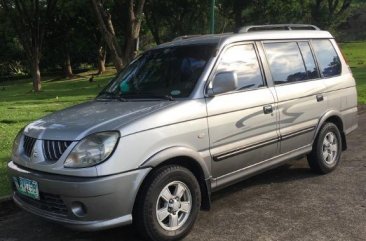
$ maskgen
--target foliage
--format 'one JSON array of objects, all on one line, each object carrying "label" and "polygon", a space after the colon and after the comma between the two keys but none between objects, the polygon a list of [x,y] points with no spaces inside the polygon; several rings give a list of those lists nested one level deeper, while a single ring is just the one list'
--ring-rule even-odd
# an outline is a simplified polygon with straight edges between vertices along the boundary
[{"label": "foliage", "polygon": [[11,23],[5,16],[1,8],[0,9],[0,54],[1,52],[0,59],[0,76],[22,75],[25,74],[26,70],[24,67],[26,64],[24,60],[25,56],[24,56],[22,47],[18,40],[15,36],[15,33]]},{"label": "foliage", "polygon": [[17,38],[21,44],[30,67],[33,80],[33,89],[37,92],[41,90],[41,77],[39,64],[41,58],[44,36],[54,11],[57,0],[33,0],[29,1],[15,0],[1,0],[0,2],[3,15],[10,21],[16,33]]},{"label": "foliage", "polygon": [[[37,55],[37,51],[29,52],[29,41],[34,36],[36,23],[40,23],[45,39],[39,36],[39,56],[41,72],[60,72],[66,70],[68,65],[72,69],[77,69],[84,65],[96,67],[101,63],[101,58],[105,59],[105,49],[107,49],[107,63],[113,62],[118,70],[136,55],[135,48],[137,40],[140,45],[140,50],[145,50],[157,44],[172,40],[176,37],[184,35],[205,34],[209,33],[210,4],[212,0],[183,0],[177,1],[155,0],[80,0],[76,1],[62,0],[0,0],[0,76],[32,74],[34,70],[30,68],[30,59]],[[349,25],[348,21],[358,21],[358,16],[366,11],[364,0],[235,0],[216,0],[216,13],[215,33],[232,31],[241,26],[255,24],[286,23],[312,23],[329,30],[338,37],[343,37],[349,39],[362,38],[366,35],[361,33],[363,28],[359,26],[356,31],[348,31],[352,28],[356,28],[357,24]],[[52,17],[47,17],[47,3],[52,3],[55,7]],[[112,45],[103,28],[103,24],[107,27],[107,31],[112,32]],[[35,15],[35,9],[31,8],[31,3],[39,3],[39,14]],[[97,5],[103,20],[98,19],[93,2]],[[24,6],[21,12],[17,11],[15,2]],[[116,64],[114,60],[120,56],[120,62]],[[347,16],[355,16],[355,12],[357,16],[349,20]],[[108,30],[110,25],[114,31]]]},{"label": "foliage", "polygon": [[53,30],[46,33],[46,37],[47,41],[45,42],[43,58],[41,65],[42,69],[46,71],[59,70],[64,68],[66,58],[70,56],[73,68],[80,68],[80,65],[84,63],[90,63],[96,65],[97,54],[97,50],[100,39],[100,35],[96,29],[95,24],[96,26],[91,7],[88,6],[89,0],[68,1],[69,0],[59,0],[55,12],[53,20],[50,23],[50,28]]},{"label": "foliage", "polygon": [[163,42],[170,41],[176,37],[184,35],[199,34],[203,34],[208,32],[208,21],[209,1],[193,0],[169,1],[155,0],[151,0],[147,2],[145,10],[146,22],[147,25],[151,31],[155,41],[158,45]]},{"label": "foliage", "polygon": [[277,23],[286,23],[309,22],[306,18],[309,11],[309,7],[306,0],[305,1],[291,0],[268,0],[264,1],[258,0],[247,1],[237,0],[219,0],[218,5],[219,14],[222,16],[233,16],[228,18],[229,20],[228,29],[234,29],[246,25],[270,24]]}]

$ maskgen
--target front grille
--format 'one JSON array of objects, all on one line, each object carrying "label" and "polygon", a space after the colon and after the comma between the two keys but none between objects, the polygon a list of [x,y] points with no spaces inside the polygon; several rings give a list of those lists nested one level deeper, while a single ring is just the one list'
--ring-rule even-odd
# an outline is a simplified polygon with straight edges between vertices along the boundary
[{"label": "front grille", "polygon": [[44,140],[43,143],[44,148],[44,152],[45,156],[48,161],[55,161],[59,160],[59,159],[72,142],[73,141],[66,141],[48,140]]},{"label": "front grille", "polygon": [[30,205],[38,209],[54,214],[59,216],[66,217],[67,215],[67,208],[62,199],[57,195],[46,193],[41,192],[40,195],[40,200],[33,199],[29,197],[23,195],[17,192],[16,194],[21,200]]},{"label": "front grille", "polygon": [[24,141],[23,145],[24,151],[26,155],[26,156],[30,157],[32,153],[33,148],[36,141],[36,139],[31,137],[25,136],[24,137]]}]

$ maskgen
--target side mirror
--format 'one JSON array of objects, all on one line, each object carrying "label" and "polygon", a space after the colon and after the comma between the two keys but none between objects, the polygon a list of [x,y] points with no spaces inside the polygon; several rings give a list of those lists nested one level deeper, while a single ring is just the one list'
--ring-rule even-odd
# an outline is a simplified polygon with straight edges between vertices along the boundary
[{"label": "side mirror", "polygon": [[235,71],[227,71],[225,72],[220,72],[216,74],[212,83],[212,87],[209,91],[209,95],[212,96],[216,94],[219,94],[236,90],[238,86],[238,84],[237,75]]}]

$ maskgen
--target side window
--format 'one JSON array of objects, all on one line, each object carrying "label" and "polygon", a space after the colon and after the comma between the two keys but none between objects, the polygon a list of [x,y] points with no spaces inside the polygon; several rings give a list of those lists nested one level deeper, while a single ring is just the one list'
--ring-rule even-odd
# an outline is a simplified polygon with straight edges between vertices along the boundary
[{"label": "side window", "polygon": [[315,63],[314,57],[312,53],[308,42],[298,42],[299,47],[301,51],[305,65],[308,78],[309,79],[315,79],[320,77],[318,71],[317,67]]},{"label": "side window", "polygon": [[269,63],[272,76],[275,84],[280,84],[305,80],[307,79],[307,75],[301,53],[298,46],[296,42],[283,42],[279,43],[265,43],[264,46],[267,58]]},{"label": "side window", "polygon": [[218,67],[217,72],[232,71],[236,71],[238,78],[238,90],[256,88],[260,87],[264,85],[264,83],[257,57],[253,44],[246,44],[230,47],[224,52],[220,60]]},{"label": "side window", "polygon": [[323,77],[330,77],[338,75],[341,73],[341,65],[340,60],[332,44],[329,40],[313,40],[312,43],[318,62],[321,73]]}]

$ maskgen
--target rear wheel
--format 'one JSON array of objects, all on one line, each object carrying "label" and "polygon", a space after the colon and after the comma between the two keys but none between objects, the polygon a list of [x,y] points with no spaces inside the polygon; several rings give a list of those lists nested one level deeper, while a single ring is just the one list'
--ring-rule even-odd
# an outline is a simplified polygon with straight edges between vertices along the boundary
[{"label": "rear wheel", "polygon": [[141,234],[152,241],[178,240],[186,236],[192,228],[200,209],[201,199],[200,187],[194,175],[187,169],[183,167],[174,165],[170,165],[158,169],[151,174],[146,181],[137,200],[134,215],[134,222]]},{"label": "rear wheel", "polygon": [[312,170],[318,173],[324,174],[328,173],[332,171],[336,168],[340,161],[342,148],[342,143],[340,131],[336,125],[332,123],[325,123],[321,129],[314,143],[312,152],[308,156],[308,162]]}]

